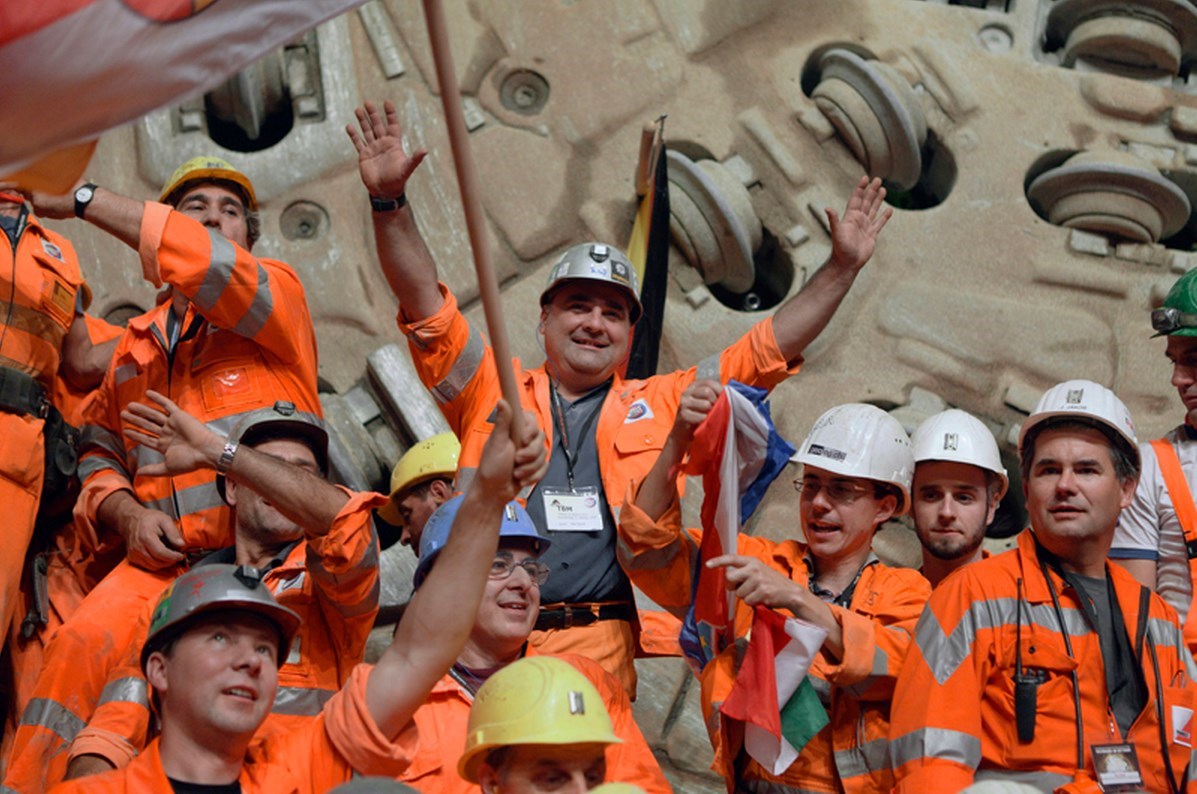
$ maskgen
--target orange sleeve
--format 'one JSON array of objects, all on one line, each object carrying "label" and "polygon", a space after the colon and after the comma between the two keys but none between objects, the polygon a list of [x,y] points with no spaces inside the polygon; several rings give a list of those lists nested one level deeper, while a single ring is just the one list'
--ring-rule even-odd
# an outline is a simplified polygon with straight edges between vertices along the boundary
[{"label": "orange sleeve", "polygon": [[682,530],[680,507],[676,500],[664,514],[655,522],[634,504],[637,482],[629,487],[618,521],[617,555],[621,566],[635,585],[657,604],[678,618],[683,618],[691,602],[693,567],[698,555],[701,530]]},{"label": "orange sleeve", "polygon": [[333,751],[356,772],[365,776],[375,775],[387,777],[397,777],[410,765],[418,750],[418,732],[413,719],[393,740],[382,734],[369,712],[365,698],[366,688],[372,666],[363,664],[354,669],[348,682],[325,706],[321,714],[327,739]]}]

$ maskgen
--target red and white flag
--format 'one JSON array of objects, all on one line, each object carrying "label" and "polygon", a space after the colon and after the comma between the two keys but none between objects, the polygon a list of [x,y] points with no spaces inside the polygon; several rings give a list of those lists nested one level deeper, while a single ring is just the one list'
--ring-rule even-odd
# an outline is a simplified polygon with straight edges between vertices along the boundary
[{"label": "red and white flag", "polygon": [[361,4],[365,0],[9,0],[0,3],[0,108],[0,176],[23,171],[52,153],[91,141],[105,131],[135,119],[163,105],[213,88],[257,59],[334,16]]}]

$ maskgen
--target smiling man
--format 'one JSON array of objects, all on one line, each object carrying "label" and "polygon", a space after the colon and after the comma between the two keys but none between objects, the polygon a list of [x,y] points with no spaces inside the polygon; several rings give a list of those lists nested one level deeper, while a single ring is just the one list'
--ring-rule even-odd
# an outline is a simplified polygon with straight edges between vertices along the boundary
[{"label": "smiling man", "polygon": [[[740,533],[735,552],[707,561],[708,566],[725,566],[728,589],[735,592],[734,642],[712,649],[717,654],[701,672],[703,709],[716,753],[715,767],[736,791],[864,792],[889,790],[892,779],[885,751],[889,720],[889,699],[916,620],[931,590],[927,582],[914,570],[885,566],[871,551],[872,538],[882,523],[908,510],[912,458],[910,442],[898,421],[877,407],[860,403],[835,406],[817,419],[795,458],[802,466],[797,510],[806,542],[791,538],[780,542]],[[767,607],[826,629],[826,637],[809,670],[815,689],[830,721],[807,743],[789,767],[776,774],[751,758],[742,745],[743,727],[719,715],[720,707],[733,687],[756,606]],[[636,584],[653,600],[680,617],[693,598],[692,575],[702,541],[701,530],[683,531],[674,471],[688,452],[695,429],[715,404],[722,386],[712,381],[698,381],[684,393],[674,427],[657,462],[620,515],[620,557]]]},{"label": "smiling man", "polygon": [[916,430],[912,438],[915,461],[912,498],[912,513],[916,531],[923,549],[923,564],[920,570],[933,587],[958,568],[984,558],[982,544],[985,534],[1008,487],[1008,480],[994,436],[978,419],[961,410],[951,409],[927,418]]},{"label": "smiling man", "polygon": [[1158,335],[1167,335],[1165,354],[1171,366],[1171,381],[1185,409],[1185,421],[1165,436],[1139,447],[1143,462],[1142,475],[1132,504],[1123,512],[1109,554],[1140,581],[1158,592],[1180,615],[1189,649],[1197,654],[1197,610],[1193,606],[1197,568],[1197,509],[1193,495],[1197,486],[1197,271],[1190,271],[1179,278],[1168,293],[1162,308],[1152,313],[1152,324]]},{"label": "smiling man", "polygon": [[[525,501],[537,527],[555,542],[545,561],[555,573],[542,592],[544,603],[532,643],[545,653],[576,652],[593,658],[618,677],[631,697],[635,695],[633,591],[615,556],[615,521],[628,481],[643,478],[659,454],[682,391],[698,376],[771,388],[799,370],[804,348],[820,334],[873,252],[876,239],[892,213],[879,180],[860,179],[842,217],[828,209],[832,248],[828,262],[813,274],[800,292],[726,349],[687,369],[626,383],[618,373],[628,354],[630,334],[641,312],[636,271],[622,251],[598,241],[576,245],[561,253],[551,266],[536,327],[547,355],[543,366],[527,369],[515,362],[516,378],[524,406],[533,411],[550,441],[550,468]],[[358,152],[360,176],[372,200],[376,245],[383,272],[399,302],[398,320],[422,382],[433,392],[452,429],[462,441],[457,488],[469,483],[490,428],[490,410],[500,390],[493,350],[460,312],[454,295],[438,279],[438,268],[420,237],[405,191],[409,178],[427,153],[405,154],[395,108],[389,102],[381,109],[369,103],[357,110],[357,125],[346,129]]]},{"label": "smiling man", "polygon": [[1017,549],[967,566],[938,585],[920,619],[894,694],[890,746],[899,792],[956,792],[979,780],[1000,780],[1029,784],[1042,791],[1095,792],[1100,790],[1193,791],[1194,782],[1189,724],[1195,703],[1194,662],[1184,645],[1176,615],[1163,601],[1106,558],[1119,516],[1133,497],[1140,464],[1132,420],[1124,404],[1109,390],[1091,381],[1065,381],[1048,390],[1022,426],[1020,440],[1021,474],[1031,528],[1019,536]]},{"label": "smiling man", "polygon": [[[610,771],[612,779],[634,782],[653,794],[667,794],[671,790],[633,718],[630,702],[616,679],[591,660],[579,655],[539,656],[527,643],[538,614],[541,586],[550,578],[550,570],[538,558],[550,547],[551,541],[540,536],[524,508],[514,501],[508,505],[500,529],[498,547],[473,628],[455,664],[434,688],[414,718],[422,739],[420,749],[401,779],[420,789],[455,794],[478,794],[477,777],[463,777],[458,764],[463,749],[477,735],[466,728],[478,693],[488,680],[522,658],[554,659],[573,667],[575,677],[586,680],[610,717],[606,725],[620,741],[599,747],[591,761]],[[420,559],[413,581],[417,593],[430,571],[435,568],[462,501],[457,496],[435,512],[426,525],[421,544]],[[525,791],[521,788],[503,788],[507,791]]]}]

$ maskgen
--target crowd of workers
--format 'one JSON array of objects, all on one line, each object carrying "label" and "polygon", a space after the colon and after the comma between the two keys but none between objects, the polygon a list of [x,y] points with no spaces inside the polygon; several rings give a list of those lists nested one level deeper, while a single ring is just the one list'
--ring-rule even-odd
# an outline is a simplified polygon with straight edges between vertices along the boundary
[{"label": "crowd of workers", "polygon": [[[0,337],[0,487],[12,529],[0,560],[7,714],[1,758],[4,792],[321,792],[325,791],[550,792],[672,790],[632,716],[638,650],[677,654],[676,632],[694,600],[703,529],[682,526],[679,485],[696,433],[732,380],[769,390],[800,370],[804,351],[836,312],[893,213],[878,180],[861,179],[842,214],[827,210],[833,252],[804,288],[746,334],[688,369],[630,381],[620,375],[641,308],[635,268],[618,248],[598,242],[569,247],[554,264],[539,303],[545,363],[532,369],[513,361],[520,406],[502,400],[495,352],[463,315],[421,238],[405,190],[424,155],[406,153],[393,106],[364,104],[347,130],[373,211],[376,250],[420,379],[439,404],[453,432],[417,442],[395,466],[390,494],[356,493],[330,482],[329,439],[320,415],[315,337],[301,279],[288,264],[251,254],[261,228],[251,180],[215,156],[184,162],[153,201],[139,201],[87,183],[65,196],[0,192],[8,293]],[[928,418],[910,438],[892,415],[863,402],[831,406],[815,423],[795,455],[800,527],[783,528],[781,543],[746,534],[705,566],[722,569],[735,600],[731,628],[696,672],[717,770],[736,792],[952,792],[998,782],[1010,791],[1197,791],[1193,717],[1197,692],[1197,610],[1192,609],[1197,538],[1197,270],[1181,277],[1151,321],[1165,345],[1187,420],[1164,439],[1140,446],[1128,409],[1106,386],[1078,379],[1050,387],[1021,427],[1019,473],[1030,524],[1011,551],[990,557],[981,544],[1011,481],[988,426],[955,408]],[[737,682],[759,610],[794,618],[823,637],[806,676],[827,722],[780,768],[751,753],[744,724],[721,711]],[[37,219],[81,218],[137,250],[143,277],[162,289],[156,307],[116,329],[86,314],[90,295],[71,244]],[[413,596],[377,664],[360,664],[379,609],[377,512],[418,554]],[[884,565],[872,551],[873,536],[887,520],[909,514],[924,551],[920,570]],[[633,584],[668,613],[638,613]]]}]

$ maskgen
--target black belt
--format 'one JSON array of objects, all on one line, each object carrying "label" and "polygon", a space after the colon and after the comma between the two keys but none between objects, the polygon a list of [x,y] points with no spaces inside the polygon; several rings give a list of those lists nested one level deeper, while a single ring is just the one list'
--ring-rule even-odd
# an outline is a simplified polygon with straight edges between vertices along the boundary
[{"label": "black belt", "polygon": [[45,394],[45,390],[31,375],[6,367],[0,367],[0,411],[45,418],[48,414],[51,405]]},{"label": "black belt", "polygon": [[599,621],[608,620],[618,620],[631,621],[633,614],[632,604],[626,602],[603,604],[569,604],[541,609],[535,626],[535,630],[567,629],[572,627],[587,626]]}]

